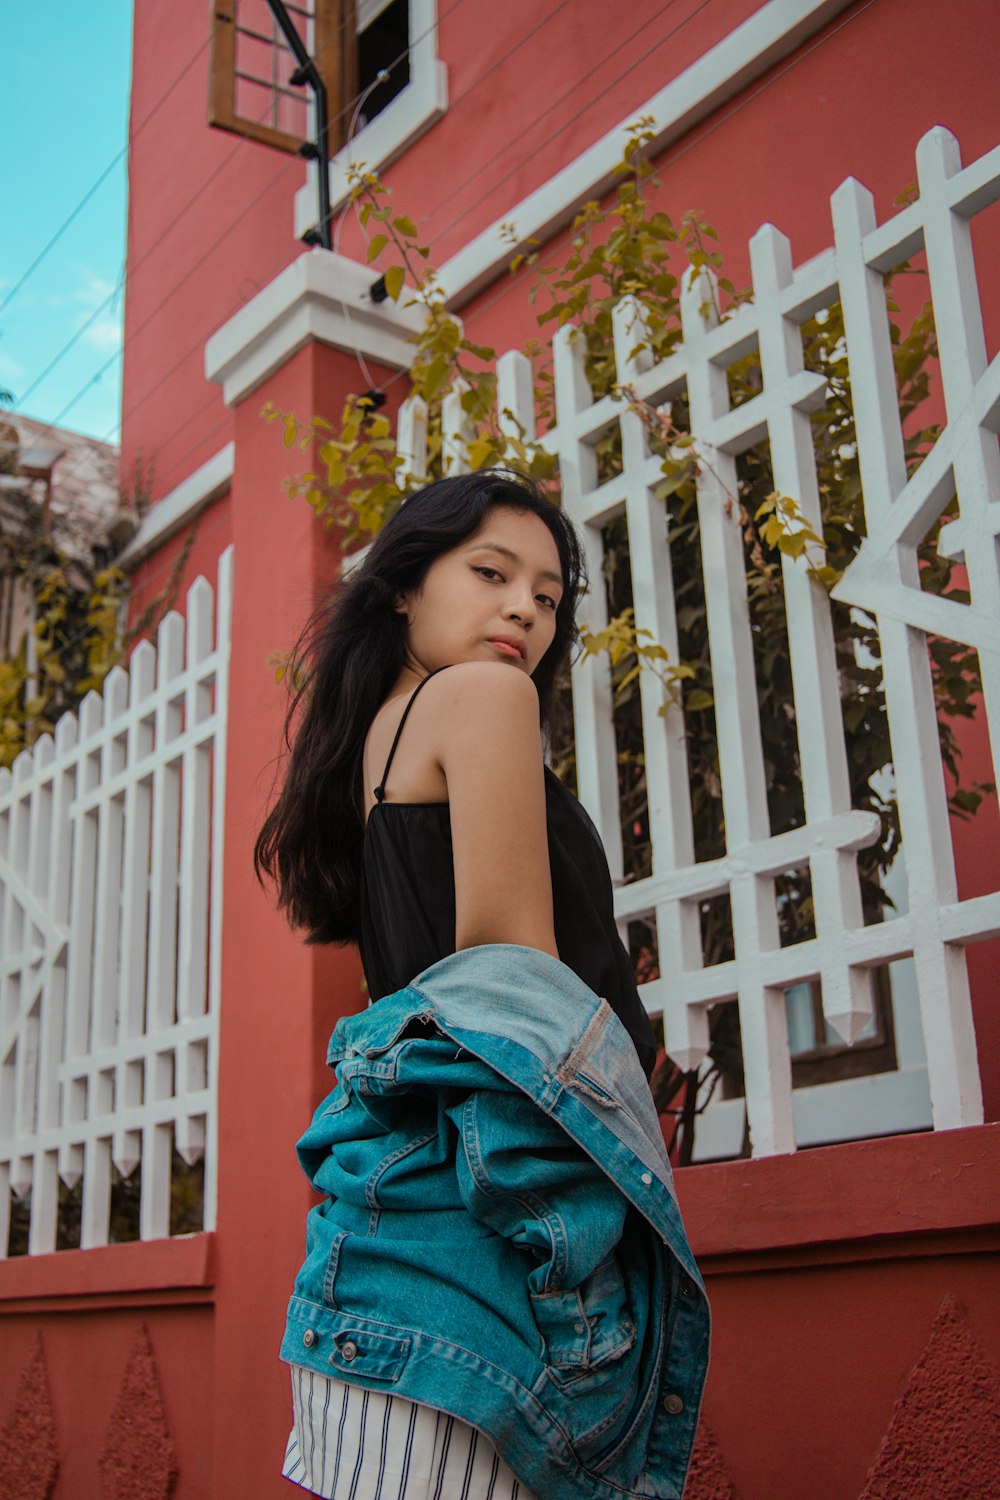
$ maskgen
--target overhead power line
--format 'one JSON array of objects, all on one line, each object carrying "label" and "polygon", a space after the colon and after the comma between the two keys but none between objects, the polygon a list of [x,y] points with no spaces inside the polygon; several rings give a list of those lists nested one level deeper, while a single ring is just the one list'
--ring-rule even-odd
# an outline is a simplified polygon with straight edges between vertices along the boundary
[{"label": "overhead power line", "polygon": [[77,204],[61,225],[0,303],[0,313],[5,310],[41,263],[91,199],[127,154],[128,150],[127,144],[110,162]]},{"label": "overhead power line", "polygon": [[[117,286],[106,299],[74,333],[66,342],[45,368],[32,382],[16,403],[18,409],[78,342],[101,313],[107,309],[115,299],[119,290]],[[83,396],[121,356],[124,349],[149,322],[149,318],[131,332],[122,349],[117,350],[74,394],[46,430],[52,430]],[[238,151],[248,143],[248,138],[242,138],[178,210],[173,213],[164,235],[168,234],[178,224]],[[440,17],[381,70],[378,81],[382,81],[398,66],[414,47],[433,31],[443,18],[462,1],[452,0],[452,4],[444,11]],[[272,177],[268,183],[227,226],[227,231],[233,228],[273,185],[299,164],[298,157],[292,156],[286,164]],[[329,122],[328,130],[353,110],[352,128],[357,118],[359,108],[376,85],[374,81],[346,103]],[[169,299],[204,262],[217,240],[160,301],[159,307]],[[158,102],[142,124],[148,122],[207,46],[207,41],[189,62],[168,91]],[[133,265],[127,265],[126,275],[130,276],[136,273],[140,267],[162,245],[162,239],[158,239]],[[111,165],[117,164],[127,152],[126,147]],[[265,105],[264,114],[269,109],[270,105]],[[281,264],[284,254],[276,264]],[[133,138],[140,132],[137,128]],[[340,29],[347,23],[342,21]],[[55,243],[55,236],[49,244]],[[91,197],[95,189],[90,189]],[[64,228],[70,223],[68,219]]]},{"label": "overhead power line", "polygon": [[[159,379],[153,385],[147,389],[137,401],[123,413],[123,420],[134,413],[147,400],[168,380],[195,351],[202,347],[204,342],[203,338],[199,338],[167,371],[163,372]],[[639,64],[638,63],[641,59],[631,63],[619,74],[599,93],[591,97],[589,102],[592,103],[599,99],[608,92],[620,82]],[[690,12],[668,33],[661,39],[664,42],[670,39],[683,25],[708,4],[711,3],[711,0],[700,0],[693,11]],[[498,66],[502,63],[509,54],[505,54],[502,58],[496,60],[477,81],[477,85],[472,85],[466,91],[466,93],[471,92],[474,87],[481,83],[484,78]],[[547,114],[551,112],[551,107],[547,107],[537,116],[525,126],[525,130],[529,130],[541,120],[545,118]],[[568,128],[575,121],[576,115],[561,124],[560,127],[549,139],[555,139],[561,131]],[[358,361],[363,375],[370,385],[373,383],[366,366],[363,361]],[[402,378],[405,372],[398,372],[395,376],[391,377],[386,383],[386,388],[393,384],[395,384],[397,380]],[[277,261],[274,266],[263,273],[263,277],[266,279],[270,276],[271,272],[283,263],[284,257]],[[665,13],[677,0],[668,0],[662,9],[661,14]],[[339,230],[346,210],[341,214],[337,228],[338,232],[336,237],[335,244],[339,241]],[[457,224],[471,210],[471,208],[464,211],[453,223]],[[176,291],[186,278],[186,277],[166,295],[171,296]],[[244,215],[251,208],[256,200],[252,200],[243,213]],[[134,330],[130,337],[135,337],[141,330],[141,325],[139,329]],[[456,4],[460,3],[460,0],[453,0],[453,5],[448,9],[453,9]],[[553,13],[563,7],[559,3],[554,9]],[[197,267],[197,262],[194,268],[193,266],[187,274],[190,275]],[[504,294],[511,288],[506,285],[503,289]],[[516,171],[517,167],[511,170]],[[233,309],[234,313],[238,308]],[[215,249],[214,245],[210,248]],[[633,36],[638,33],[632,33]],[[658,41],[655,45],[659,45]],[[355,109],[355,117],[357,112]]]},{"label": "overhead power line", "polygon": [[[161,300],[156,310],[130,333],[123,346],[104,362],[74,393],[55,418],[50,421],[38,436],[39,440],[56,429],[61,421],[87,392],[123,355],[124,351],[159,311],[165,301],[174,295],[204,262],[228,232],[236,226],[266,193],[299,164],[299,157],[292,156],[235,218],[230,220],[224,232]],[[443,19],[463,1],[453,0],[430,25],[391,60],[379,73],[387,76],[407,57],[412,50],[438,27]],[[180,219],[246,141],[239,141],[226,158],[173,216],[172,225]],[[122,417],[129,415],[162,385],[165,380],[204,342],[204,336],[200,334],[198,340],[186,352]],[[31,386],[32,391],[77,341],[89,324],[114,298],[113,292],[83,328],[79,329]],[[352,129],[357,117],[359,108],[374,86],[369,84],[344,105],[328,124],[330,128],[353,110]],[[267,278],[286,261],[285,251],[262,275]],[[127,272],[132,275],[158,245],[152,247]],[[168,90],[146,118],[145,125],[172,90]],[[190,68],[207,46],[205,42],[183,71]],[[109,441],[118,426],[117,422],[99,441]],[[229,315],[235,312],[241,304],[237,302]],[[181,80],[179,76],[172,88]]]},{"label": "overhead power line", "polygon": [[[751,102],[780,78],[827,41],[838,31],[855,19],[872,5],[876,0],[867,0],[867,2],[842,20],[839,24],[819,38],[809,47],[794,57],[777,72],[767,79],[750,95],[742,100],[716,119],[695,137],[684,142],[680,149],[670,154],[670,160],[676,159],[697,145],[699,141],[719,127]],[[172,366],[128,408],[123,412],[123,419],[129,417],[143,405],[180,367],[191,355],[204,346],[205,338],[204,334],[199,334],[198,338]],[[119,358],[122,351],[118,351],[116,355],[102,365],[95,376],[86,382],[63,409],[58,416],[43,432],[51,431],[94,382]],[[492,296],[488,298],[478,306],[477,312],[484,311],[506,296],[510,295],[524,279],[527,273],[527,268],[508,281]],[[588,107],[600,100],[628,75],[649,53],[644,53],[642,58],[633,62],[606,85],[601,91],[588,98]],[[172,463],[167,472],[171,472],[192,452],[229,421],[227,413],[188,450]],[[667,41],[689,20],[708,4],[711,0],[701,0],[700,4],[662,38],[657,40],[655,47]],[[253,199],[242,212],[239,218],[243,217],[256,202],[290,169],[297,164],[293,157],[289,164],[269,182],[266,188]],[[483,75],[464,91],[462,97],[474,90],[483,79],[506,59],[508,52],[489,67]],[[579,112],[560,123],[559,129],[547,138],[546,144],[552,141],[563,131],[571,126],[579,116]],[[473,178],[469,179],[452,191],[432,209],[431,213],[436,212],[449,201]],[[522,136],[550,112],[553,106],[549,106],[524,126],[521,132]],[[260,274],[265,281],[285,262],[285,253],[275,263]],[[453,228],[465,218],[479,203],[469,206],[448,225],[447,229]],[[172,296],[196,269],[201,264],[199,260],[166,296]],[[383,389],[389,388],[405,377],[406,371],[399,371],[388,379]],[[126,347],[148,322],[148,318],[138,329],[132,331],[126,343]],[[462,0],[453,0],[453,4],[439,17],[439,21],[459,4]],[[521,162],[500,180],[504,181],[515,173],[525,162]],[[341,111],[342,114],[355,107],[360,94]],[[113,426],[100,441],[109,441],[115,430]],[[231,310],[227,316],[232,316],[242,304],[242,298]],[[662,15],[676,0],[668,0],[661,13]],[[209,410],[215,403],[208,403],[202,410]],[[184,213],[189,205],[184,205],[177,216]],[[214,249],[219,242],[217,239],[209,249]],[[554,7],[557,11],[562,8],[561,4]],[[650,23],[646,21],[644,29],[648,29]],[[401,59],[396,59],[390,68]],[[208,184],[203,184],[199,192]],[[401,53],[400,58],[407,54]]]},{"label": "overhead power line", "polygon": [[[102,172],[0,303],[0,312],[4,311],[20,290],[110,175],[128,154],[131,145],[127,142]],[[207,39],[185,65],[169,87],[133,132],[131,139],[136,139],[154,117],[207,48],[211,39]]]},{"label": "overhead power line", "polygon": [[[699,0],[698,4],[670,29],[650,44],[639,57],[596,94],[588,94],[580,108],[568,117],[560,121],[556,129],[544,140],[530,149],[532,155],[549,145],[574,124],[638,66],[669,41],[685,26],[710,4],[713,0]],[[552,112],[584,83],[641,34],[649,34],[650,22],[645,20],[585,75],[574,78],[569,89],[519,132],[521,136]],[[518,173],[526,162],[526,158],[517,163],[498,179],[492,180],[482,194],[439,231],[442,236],[458,225],[477,207],[487,200],[492,192]],[[427,213],[428,220],[456,197],[471,183],[481,178],[491,165],[502,157],[507,148],[503,147],[457,185]],[[677,0],[668,0],[658,15],[663,15]]]},{"label": "overhead power line", "polygon": [[[128,141],[103,170],[81,199],[0,303],[0,312],[4,311],[30,277],[114,170],[129,153],[130,143]],[[210,33],[184,66],[165,92],[131,134],[131,141],[136,140],[212,42]],[[336,29],[334,36],[339,35],[347,23],[346,16]]]}]

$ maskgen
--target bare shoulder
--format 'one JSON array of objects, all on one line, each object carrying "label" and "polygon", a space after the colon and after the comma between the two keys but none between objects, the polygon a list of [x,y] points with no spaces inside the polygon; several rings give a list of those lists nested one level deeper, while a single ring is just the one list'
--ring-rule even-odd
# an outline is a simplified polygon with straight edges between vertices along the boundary
[{"label": "bare shoulder", "polygon": [[498,661],[459,661],[430,681],[426,697],[434,696],[426,710],[435,758],[450,782],[461,763],[473,763],[485,769],[503,757],[513,757],[514,763],[541,762],[541,727],[538,718],[538,691],[528,674]]},{"label": "bare shoulder", "polygon": [[448,788],[455,885],[457,950],[485,943],[510,943],[534,947],[558,957],[553,925],[551,877],[548,854],[544,763],[537,688],[526,672],[504,662],[460,662],[438,676],[427,691],[441,685],[433,723],[435,751]]},{"label": "bare shoulder", "polygon": [[538,701],[537,689],[531,677],[513,666],[499,662],[459,662],[436,675],[433,683],[428,688],[428,697],[432,692],[439,712],[466,712],[471,708],[487,713],[533,708],[537,715]]}]

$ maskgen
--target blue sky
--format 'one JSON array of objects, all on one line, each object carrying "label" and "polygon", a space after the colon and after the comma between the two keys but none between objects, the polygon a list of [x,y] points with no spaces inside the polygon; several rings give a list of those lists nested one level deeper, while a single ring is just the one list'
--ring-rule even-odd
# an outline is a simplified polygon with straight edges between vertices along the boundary
[{"label": "blue sky", "polygon": [[[14,292],[0,312],[0,387],[13,393],[16,410],[49,423],[82,391],[59,425],[117,442],[120,407],[121,280],[125,247],[126,159],[122,158],[19,291],[15,284],[126,143],[131,56],[132,0],[49,0],[39,5],[3,5],[4,86],[0,93],[0,138],[4,143],[4,195],[0,241],[0,305]],[[94,320],[33,392],[30,387],[61,349],[96,312]],[[97,372],[113,356],[114,361],[95,383]]]}]

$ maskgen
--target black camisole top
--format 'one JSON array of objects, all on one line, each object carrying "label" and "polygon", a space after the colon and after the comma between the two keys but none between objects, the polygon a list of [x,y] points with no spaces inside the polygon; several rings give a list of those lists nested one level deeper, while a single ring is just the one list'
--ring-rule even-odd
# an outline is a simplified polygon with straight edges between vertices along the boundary
[{"label": "black camisole top", "polygon": [[[455,951],[455,893],[449,803],[384,802],[385,784],[405,720],[419,691],[435,672],[430,672],[413,691],[400,720],[364,832],[361,878],[360,954],[370,997],[374,1001],[405,987],[417,974]],[[650,1019],[638,995],[633,969],[614,921],[611,877],[600,836],[580,802],[548,766],[544,767],[548,840],[553,896],[555,937],[560,958],[590,989],[607,1000],[631,1036],[647,1080],[655,1063],[656,1043]]]}]

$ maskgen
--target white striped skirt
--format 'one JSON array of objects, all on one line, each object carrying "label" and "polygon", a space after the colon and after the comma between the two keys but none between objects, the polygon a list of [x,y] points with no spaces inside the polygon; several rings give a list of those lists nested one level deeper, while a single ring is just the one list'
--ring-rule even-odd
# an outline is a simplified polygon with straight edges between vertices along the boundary
[{"label": "white striped skirt", "polygon": [[369,1390],[292,1365],[293,1426],[286,1447],[281,1475],[326,1500],[535,1500],[479,1429],[431,1406],[381,1391]]}]

